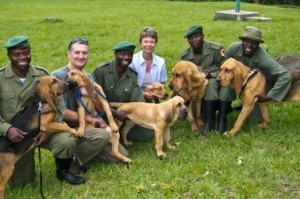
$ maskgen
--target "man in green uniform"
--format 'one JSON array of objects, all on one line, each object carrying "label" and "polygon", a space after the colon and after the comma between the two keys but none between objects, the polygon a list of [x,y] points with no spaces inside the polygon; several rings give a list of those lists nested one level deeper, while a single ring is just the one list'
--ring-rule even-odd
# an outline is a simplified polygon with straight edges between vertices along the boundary
[{"label": "man in green uniform", "polygon": [[[102,86],[107,99],[111,102],[144,102],[145,100],[141,89],[138,84],[137,73],[132,70],[129,65],[132,61],[134,50],[136,46],[130,42],[126,41],[123,41],[116,44],[113,48],[115,52],[115,59],[109,62],[100,65],[96,67],[92,74],[95,80],[95,82]],[[138,141],[145,141],[150,139],[154,137],[152,130],[146,129],[136,125],[128,134],[128,139]],[[115,117],[123,122],[126,118],[125,113],[119,112],[112,110]]]},{"label": "man in green uniform", "polygon": [[[13,118],[23,111],[26,106],[35,96],[35,91],[34,86],[42,76],[48,75],[48,72],[43,68],[31,65],[31,48],[29,44],[28,37],[24,36],[17,36],[8,40],[4,46],[7,50],[7,55],[11,64],[4,68],[0,69],[0,136],[6,136],[12,143],[18,143],[22,141],[26,135],[26,133],[19,129],[11,125]],[[74,138],[68,133],[57,133],[52,135],[46,132],[39,132],[36,138],[39,146],[49,149],[54,154],[56,165],[56,175],[59,180],[67,182],[71,184],[81,184],[85,182],[83,178],[73,175],[68,169],[70,165],[76,144]],[[16,163],[14,172],[9,182],[12,187],[23,186],[34,181],[35,173],[34,150],[31,150],[26,154]],[[61,98],[57,107],[59,109],[57,120],[61,121],[64,113],[64,108]]]},{"label": "man in green uniform", "polygon": [[239,36],[240,42],[236,42],[230,45],[227,54],[228,57],[231,57],[240,61],[248,67],[261,69],[267,76],[271,75],[276,77],[276,81],[274,86],[268,91],[266,95],[262,94],[258,96],[258,102],[265,102],[271,100],[282,101],[285,96],[289,90],[291,85],[292,80],[291,76],[285,68],[277,62],[262,48],[259,45],[265,41],[262,38],[262,32],[258,28],[251,26],[247,26],[245,30],[244,34]]},{"label": "man in green uniform", "polygon": [[230,112],[231,108],[231,102],[235,99],[235,95],[233,90],[229,88],[219,88],[216,80],[219,70],[219,68],[223,63],[226,60],[224,48],[220,44],[212,42],[206,41],[204,39],[203,29],[201,25],[192,25],[187,31],[184,36],[187,40],[190,46],[189,48],[182,52],[181,56],[181,60],[191,61],[204,71],[208,80],[208,84],[204,98],[204,102],[205,120],[204,128],[199,132],[199,135],[206,135],[207,132],[215,130],[216,123],[215,122],[215,115],[218,109],[217,129],[216,130],[221,133],[226,131],[227,122],[226,120],[228,112]]}]

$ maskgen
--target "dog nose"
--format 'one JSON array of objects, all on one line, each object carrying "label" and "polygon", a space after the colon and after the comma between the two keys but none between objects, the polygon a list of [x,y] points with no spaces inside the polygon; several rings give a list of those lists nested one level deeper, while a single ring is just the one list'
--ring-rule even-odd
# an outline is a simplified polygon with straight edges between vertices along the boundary
[{"label": "dog nose", "polygon": [[168,85],[171,90],[173,90],[173,86],[170,82],[169,85]]}]

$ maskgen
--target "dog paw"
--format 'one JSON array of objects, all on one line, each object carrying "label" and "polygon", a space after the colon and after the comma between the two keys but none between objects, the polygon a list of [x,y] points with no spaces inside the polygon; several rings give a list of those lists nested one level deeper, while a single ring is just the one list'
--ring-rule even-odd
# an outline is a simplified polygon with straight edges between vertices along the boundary
[{"label": "dog paw", "polygon": [[167,145],[167,148],[171,149],[175,149],[177,148],[173,145]]},{"label": "dog paw", "polygon": [[128,141],[124,142],[124,145],[127,147],[131,147],[133,144],[133,142],[129,142]]},{"label": "dog paw", "polygon": [[231,137],[233,135],[231,135],[227,132],[226,131],[223,135],[227,137]]},{"label": "dog paw", "polygon": [[262,123],[258,125],[260,129],[261,128],[263,129],[267,128],[267,124],[263,123]]},{"label": "dog paw", "polygon": [[167,158],[167,157],[166,153],[163,152],[157,155],[159,158],[159,159],[163,160],[163,159]]},{"label": "dog paw", "polygon": [[124,158],[123,161],[123,162],[128,164],[132,163],[132,160],[128,158]]}]

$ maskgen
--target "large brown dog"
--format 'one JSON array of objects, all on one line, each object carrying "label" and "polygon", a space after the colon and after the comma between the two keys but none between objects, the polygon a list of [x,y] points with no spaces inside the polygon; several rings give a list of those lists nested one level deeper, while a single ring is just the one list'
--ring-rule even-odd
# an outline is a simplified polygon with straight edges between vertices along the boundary
[{"label": "large brown dog", "polygon": [[[253,109],[257,100],[257,95],[265,93],[266,87],[269,87],[266,81],[266,77],[258,70],[253,70],[242,63],[232,58],[230,58],[221,66],[219,76],[218,74],[217,80],[220,81],[221,86],[230,87],[234,89],[237,95],[239,95],[242,101],[243,107],[233,127],[230,131],[225,133],[226,136],[232,136],[236,134],[241,128],[247,118]],[[300,80],[299,76],[300,70],[296,70],[292,72],[293,81],[292,86],[285,98],[284,101],[291,100],[300,100]],[[259,104],[262,115],[263,120],[259,127],[266,128],[270,120],[269,117],[268,104],[276,102],[274,100],[269,102]]]},{"label": "large brown dog", "polygon": [[[4,190],[7,183],[13,173],[15,164],[19,158],[35,146],[34,139],[37,134],[41,131],[54,133],[63,132],[68,132],[72,134],[76,135],[76,130],[71,128],[65,123],[55,123],[56,113],[56,107],[57,97],[66,91],[68,87],[66,83],[52,76],[45,76],[40,79],[37,85],[37,98],[30,103],[24,110],[22,114],[13,120],[12,126],[18,128],[27,133],[24,139],[19,143],[12,143],[6,138],[8,137],[0,136],[0,199],[4,199]],[[38,124],[40,114],[40,130]],[[40,102],[42,102],[41,107],[39,107]]]},{"label": "large brown dog", "polygon": [[132,127],[136,124],[154,130],[155,136],[157,156],[162,158],[166,157],[166,153],[162,151],[163,144],[165,143],[167,147],[171,149],[176,148],[170,144],[170,127],[178,118],[182,118],[186,117],[187,113],[187,109],[183,97],[176,96],[164,102],[159,104],[139,102],[121,103],[112,102],[110,103],[112,107],[117,107],[117,110],[120,111],[126,112],[129,119],[126,123],[127,123],[122,130],[121,134],[123,139],[124,145],[128,146],[133,144],[127,141],[127,134]]},{"label": "large brown dog", "polygon": [[[108,126],[106,130],[110,131],[110,138],[109,142],[111,143],[112,147],[112,155],[126,163],[131,163],[132,160],[121,154],[118,149],[119,141],[120,136],[118,127],[114,120],[110,107],[108,103],[105,98],[105,95],[101,86],[97,84],[92,82],[90,78],[84,73],[76,69],[70,70],[67,75],[68,77],[68,82],[76,87],[81,88],[85,88],[89,96],[81,96],[82,101],[92,116],[96,116],[97,112],[94,103],[98,103],[103,108],[108,120],[110,128]],[[84,128],[87,126],[93,126],[93,124],[85,123],[85,109],[78,99],[77,100],[79,108],[78,107],[79,122],[79,126],[78,130],[81,137],[84,133]],[[92,98],[96,99],[93,103]]]},{"label": "large brown dog", "polygon": [[150,93],[153,97],[153,99],[152,103],[160,103],[159,99],[165,99],[169,96],[168,95],[166,88],[166,85],[159,82],[155,82],[151,84],[146,86],[143,91],[146,92]]},{"label": "large brown dog", "polygon": [[198,133],[203,126],[203,122],[201,116],[201,112],[202,100],[205,94],[208,81],[205,77],[205,74],[199,70],[195,64],[189,61],[180,61],[172,68],[172,79],[170,80],[169,87],[176,93],[184,98],[188,102],[194,101],[196,104],[196,120],[194,117],[192,111],[192,105],[188,106],[188,120],[190,123],[192,131]]}]

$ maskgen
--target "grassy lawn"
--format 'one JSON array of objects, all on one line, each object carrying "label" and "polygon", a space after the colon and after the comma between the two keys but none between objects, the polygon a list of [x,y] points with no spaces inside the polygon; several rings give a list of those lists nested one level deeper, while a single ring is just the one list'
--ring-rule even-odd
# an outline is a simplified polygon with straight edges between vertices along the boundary
[{"label": "grassy lawn", "polygon": [[[145,198],[149,199],[166,198],[281,198],[300,198],[300,143],[299,103],[283,103],[275,105],[270,108],[271,123],[268,129],[260,130],[255,122],[248,122],[236,136],[229,139],[216,135],[209,135],[207,139],[201,139],[193,135],[187,121],[179,120],[171,129],[172,142],[178,146],[176,150],[165,149],[168,155],[167,160],[160,160],[155,156],[154,142],[137,143],[128,150],[133,161],[131,165],[98,164],[92,163],[88,164],[88,173],[81,175],[87,179],[86,185],[76,186],[61,183],[56,179],[54,159],[48,151],[42,150],[43,189],[46,198],[75,198],[81,199],[104,198]],[[67,45],[73,37],[84,37],[89,40],[91,48],[90,60],[86,68],[86,72],[92,72],[96,65],[113,59],[112,46],[123,39],[138,44],[140,30],[146,26],[152,26],[158,31],[159,37],[156,53],[165,58],[169,73],[178,60],[180,53],[189,46],[183,36],[187,28],[194,24],[201,24],[204,28],[205,39],[221,43],[226,49],[233,42],[238,40],[238,36],[243,33],[245,26],[253,25],[263,30],[264,46],[272,56],[291,54],[300,54],[299,31],[300,9],[275,6],[241,3],[241,10],[258,11],[261,16],[272,18],[272,22],[213,20],[214,11],[234,9],[234,2],[207,2],[203,3],[143,0],[72,0],[68,1],[60,0],[0,0],[0,67],[9,64],[3,44],[11,37],[17,35],[29,35],[32,48],[32,64],[45,67],[51,72],[67,63]],[[7,198],[40,198],[38,176],[34,183],[23,188],[14,189],[7,187],[6,192]],[[232,112],[228,119],[230,129],[239,112]],[[54,17],[58,20],[54,22],[45,22],[46,17]]]}]

